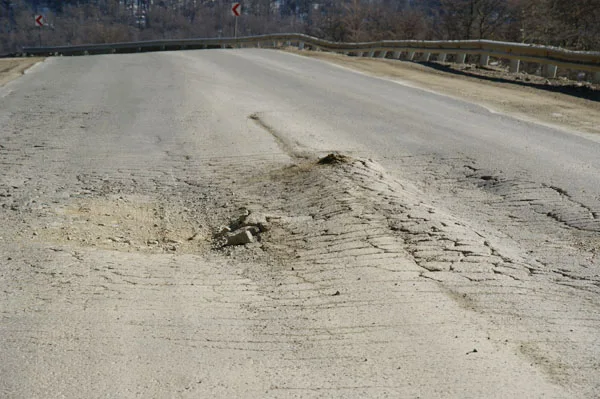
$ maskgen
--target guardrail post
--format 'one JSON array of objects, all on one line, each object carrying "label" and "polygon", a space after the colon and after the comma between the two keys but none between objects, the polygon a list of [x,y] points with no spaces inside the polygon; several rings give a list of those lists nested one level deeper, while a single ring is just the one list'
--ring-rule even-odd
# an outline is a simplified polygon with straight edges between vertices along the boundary
[{"label": "guardrail post", "polygon": [[375,50],[370,50],[368,53],[368,57],[374,57]]},{"label": "guardrail post", "polygon": [[437,61],[440,62],[446,62],[447,54],[445,53],[442,53],[438,54],[438,56]]},{"label": "guardrail post", "polygon": [[300,41],[298,44],[298,49],[300,50],[304,50],[305,45],[303,41]]},{"label": "guardrail post", "polygon": [[481,54],[480,57],[479,65],[482,66],[488,66],[489,62],[489,55],[487,54]]},{"label": "guardrail post", "polygon": [[595,72],[592,78],[592,82],[598,84],[600,84],[600,70],[599,72]]},{"label": "guardrail post", "polygon": [[388,52],[386,51],[380,51],[379,56],[379,58],[386,58],[386,56]]},{"label": "guardrail post", "polygon": [[412,61],[413,61],[415,56],[415,52],[414,51],[410,51],[407,56],[407,60]]},{"label": "guardrail post", "polygon": [[428,62],[430,58],[431,54],[432,53],[426,52],[422,54],[421,61],[424,62]]},{"label": "guardrail post", "polygon": [[557,65],[545,64],[542,68],[542,73],[544,77],[549,78],[556,78],[557,70]]},{"label": "guardrail post", "polygon": [[466,58],[467,54],[465,53],[458,53],[456,56],[456,63],[463,64],[466,62]]},{"label": "guardrail post", "polygon": [[394,51],[392,55],[392,58],[395,59],[399,59],[401,55],[401,52],[399,51]]},{"label": "guardrail post", "polygon": [[518,73],[520,69],[520,60],[518,59],[511,59],[510,62],[509,72],[514,73]]}]

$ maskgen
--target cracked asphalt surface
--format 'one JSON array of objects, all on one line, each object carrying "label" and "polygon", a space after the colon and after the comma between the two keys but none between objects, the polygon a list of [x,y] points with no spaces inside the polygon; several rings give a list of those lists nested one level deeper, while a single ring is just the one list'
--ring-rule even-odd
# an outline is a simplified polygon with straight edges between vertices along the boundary
[{"label": "cracked asphalt surface", "polygon": [[[600,271],[600,137],[589,134],[574,134],[518,120],[470,103],[346,70],[320,61],[270,50],[214,50],[48,59],[25,76],[0,88],[0,223],[0,396],[9,398],[56,397],[345,397],[505,397],[594,398],[600,388]],[[266,221],[266,227],[250,245],[216,246],[217,231],[248,214]]]}]

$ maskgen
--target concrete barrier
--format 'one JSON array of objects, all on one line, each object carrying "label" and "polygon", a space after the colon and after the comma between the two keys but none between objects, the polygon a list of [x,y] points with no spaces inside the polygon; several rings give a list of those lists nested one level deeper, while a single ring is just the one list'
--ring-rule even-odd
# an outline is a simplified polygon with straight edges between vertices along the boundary
[{"label": "concrete barrier", "polygon": [[544,64],[542,70],[543,76],[549,78],[556,78],[557,74],[557,69],[559,68],[555,65],[548,64]]},{"label": "concrete barrier", "polygon": [[489,55],[487,54],[482,54],[480,57],[479,65],[482,66],[488,66],[489,62]]},{"label": "concrete barrier", "polygon": [[514,59],[510,60],[509,72],[514,73],[518,73],[520,69],[520,60],[518,59]]}]

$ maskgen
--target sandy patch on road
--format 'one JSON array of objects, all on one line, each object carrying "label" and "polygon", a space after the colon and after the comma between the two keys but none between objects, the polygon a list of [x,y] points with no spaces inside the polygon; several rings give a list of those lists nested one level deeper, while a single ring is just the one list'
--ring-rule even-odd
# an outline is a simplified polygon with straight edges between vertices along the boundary
[{"label": "sandy patch on road", "polygon": [[521,119],[592,133],[600,133],[600,101],[595,101],[571,95],[511,83],[483,80],[479,77],[462,75],[441,71],[419,63],[380,59],[351,57],[330,53],[309,51],[287,50],[293,53],[323,60],[374,76],[388,78],[417,87],[427,89],[456,98],[482,105],[494,111],[510,114]]},{"label": "sandy patch on road", "polygon": [[22,75],[26,70],[38,62],[43,61],[43,58],[35,57],[33,58],[14,58],[0,59],[0,86],[2,86],[10,81],[15,79]]},{"label": "sandy patch on road", "polygon": [[53,242],[57,244],[67,244],[129,252],[168,253],[201,253],[206,251],[210,243],[210,233],[205,227],[201,226],[188,216],[185,208],[162,202],[150,197],[135,195],[124,196],[114,195],[107,198],[82,198],[56,209],[55,222],[35,232],[35,237],[39,240]]}]

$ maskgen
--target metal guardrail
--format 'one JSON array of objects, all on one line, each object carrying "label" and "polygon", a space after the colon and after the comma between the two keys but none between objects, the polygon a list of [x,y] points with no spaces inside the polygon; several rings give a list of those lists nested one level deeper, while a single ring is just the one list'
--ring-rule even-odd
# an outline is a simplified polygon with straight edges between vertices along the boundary
[{"label": "metal guardrail", "polygon": [[593,80],[600,82],[600,52],[581,52],[546,46],[484,40],[444,41],[418,41],[412,40],[368,42],[362,43],[343,43],[327,41],[306,35],[293,33],[291,34],[276,34],[231,38],[167,40],[69,46],[41,47],[32,47],[24,48],[21,55],[30,56],[44,56],[61,55],[65,56],[178,50],[194,49],[257,47],[269,47],[296,46],[301,49],[307,48],[346,54],[350,55],[398,59],[402,57],[411,60],[429,61],[432,55],[437,55],[436,60],[445,62],[448,55],[454,55],[457,62],[465,62],[466,55],[479,55],[480,64],[486,65],[491,57],[511,60],[511,72],[519,72],[520,61],[534,62],[543,65],[544,76],[555,77],[558,67],[593,73]]}]

